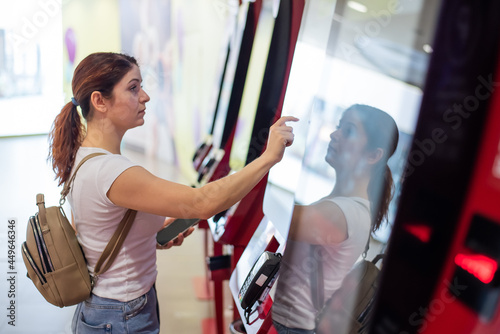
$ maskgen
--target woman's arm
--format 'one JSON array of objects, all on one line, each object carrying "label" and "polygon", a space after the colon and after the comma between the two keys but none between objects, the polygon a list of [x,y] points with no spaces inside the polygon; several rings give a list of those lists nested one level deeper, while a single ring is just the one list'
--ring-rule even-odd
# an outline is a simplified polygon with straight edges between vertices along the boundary
[{"label": "woman's arm", "polygon": [[123,172],[115,181],[108,192],[108,198],[115,204],[120,206],[163,216],[183,218],[197,218],[206,219],[232,206],[244,197],[266,174],[272,166],[282,159],[285,147],[290,146],[293,141],[293,135],[292,128],[284,123],[290,121],[297,121],[296,117],[282,117],[271,127],[266,150],[263,154],[238,172],[207,184],[199,188],[194,188],[165,180],[155,176],[142,167],[132,167]]},{"label": "woman's arm", "polygon": [[338,205],[330,201],[321,201],[307,206],[295,205],[290,226],[288,238],[298,241],[306,242],[312,244],[332,244],[339,243],[347,239],[348,235],[347,230],[347,221],[342,211]]}]

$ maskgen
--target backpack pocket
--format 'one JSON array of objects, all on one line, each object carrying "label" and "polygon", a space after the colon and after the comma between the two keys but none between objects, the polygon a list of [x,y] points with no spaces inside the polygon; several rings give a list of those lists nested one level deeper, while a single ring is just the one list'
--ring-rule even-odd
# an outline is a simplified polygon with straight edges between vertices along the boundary
[{"label": "backpack pocket", "polygon": [[[47,300],[55,305],[60,307],[77,304],[85,300],[90,297],[92,289],[90,285],[90,278],[88,272],[82,274],[78,267],[78,263],[73,263],[63,268],[57,269],[56,271],[46,274],[47,283],[46,290],[49,290],[54,297],[54,301]],[[87,277],[83,277],[83,275],[87,275]]]},{"label": "backpack pocket", "polygon": [[50,258],[40,225],[38,215],[30,217],[29,222],[33,233],[37,248],[40,259],[42,265],[43,273],[48,273],[54,271],[54,267]]},{"label": "backpack pocket", "polygon": [[[31,268],[38,278],[38,279],[42,284],[46,284],[47,282],[46,278],[36,264],[33,258],[26,245],[25,241],[22,245],[22,253],[24,260],[25,258],[25,263],[29,264],[29,268],[27,269]],[[31,275],[28,275],[29,278],[33,280],[30,276]],[[28,274],[29,274],[29,270],[28,270]]]}]

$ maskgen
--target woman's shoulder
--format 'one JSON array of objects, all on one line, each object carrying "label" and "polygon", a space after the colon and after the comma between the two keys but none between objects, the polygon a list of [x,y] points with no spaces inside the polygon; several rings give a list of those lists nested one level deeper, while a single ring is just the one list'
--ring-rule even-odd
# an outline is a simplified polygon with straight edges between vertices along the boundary
[{"label": "woman's shoulder", "polygon": [[84,164],[93,168],[90,168],[96,172],[101,171],[121,169],[126,169],[130,167],[137,166],[137,164],[133,162],[125,156],[118,154],[114,154],[104,149],[95,147],[80,147],[76,155],[74,168],[87,156],[91,154],[97,153],[101,153],[103,154],[94,157]]},{"label": "woman's shoulder", "polygon": [[110,152],[102,148],[96,147],[81,146],[78,150],[76,155],[78,159],[79,158],[82,158],[90,154],[97,153],[102,153],[106,155],[115,155]]},{"label": "woman's shoulder", "polygon": [[326,198],[324,200],[327,202],[334,203],[334,207],[338,208],[346,218],[347,221],[352,220],[360,220],[358,219],[366,220],[364,219],[370,220],[370,210],[370,203],[367,199],[360,197],[349,197],[338,196],[334,197]]},{"label": "woman's shoulder", "polygon": [[[128,158],[120,154],[114,154],[102,148],[96,147],[83,147],[83,146],[78,149],[76,156],[75,162],[77,163],[79,161],[83,159],[87,156],[91,154],[97,153],[101,153],[103,155],[101,156],[96,156],[96,158],[104,158],[108,160],[112,159],[113,160],[131,161]],[[98,159],[94,160],[95,161]]]},{"label": "woman's shoulder", "polygon": [[339,196],[337,197],[332,197],[325,200],[332,202],[342,213],[346,222],[348,238],[351,240],[357,240],[359,236],[364,244],[366,242],[364,235],[369,232],[371,221],[370,204],[369,200],[361,197],[347,197]]}]

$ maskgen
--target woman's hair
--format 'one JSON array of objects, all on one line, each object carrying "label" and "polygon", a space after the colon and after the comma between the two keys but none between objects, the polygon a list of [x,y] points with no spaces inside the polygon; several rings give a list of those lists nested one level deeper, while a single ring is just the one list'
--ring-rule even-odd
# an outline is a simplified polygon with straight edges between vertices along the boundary
[{"label": "woman's hair", "polygon": [[367,105],[355,104],[345,111],[354,111],[362,123],[367,137],[367,150],[383,149],[384,154],[378,163],[374,165],[368,188],[368,193],[369,199],[372,204],[372,213],[373,219],[372,228],[372,232],[376,231],[387,218],[389,206],[393,196],[394,190],[394,184],[391,170],[387,164],[388,159],[393,155],[396,149],[399,137],[398,129],[395,121],[389,114],[379,109]]},{"label": "woman's hair", "polygon": [[73,101],[67,103],[56,117],[49,135],[50,149],[48,158],[52,161],[52,166],[60,185],[67,182],[74,164],[76,154],[85,136],[85,128],[76,107],[77,103],[81,109],[81,114],[86,121],[91,120],[93,116],[93,109],[90,98],[93,91],[98,91],[107,99],[111,98],[114,86],[138,63],[133,57],[123,54],[102,52],[91,54],[81,61],[74,72],[72,83]]}]

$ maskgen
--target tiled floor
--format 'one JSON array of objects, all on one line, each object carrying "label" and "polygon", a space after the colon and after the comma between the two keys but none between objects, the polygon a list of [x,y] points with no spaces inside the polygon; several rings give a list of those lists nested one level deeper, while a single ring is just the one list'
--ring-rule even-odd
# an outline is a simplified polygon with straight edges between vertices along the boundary
[{"label": "tiled floor", "polygon": [[[0,138],[0,311],[0,333],[53,334],[63,334],[70,333],[70,324],[74,307],[60,309],[47,303],[26,277],[26,271],[20,255],[20,243],[25,240],[26,223],[30,215],[36,213],[35,196],[37,192],[44,192],[48,205],[57,205],[60,189],[53,179],[53,173],[46,160],[48,147],[46,136],[32,136],[34,137]],[[196,297],[193,282],[195,278],[204,276],[205,265],[203,247],[204,232],[197,230],[180,247],[158,252],[158,277],[157,286],[160,304],[161,320],[161,333],[168,334],[173,333],[202,334],[202,319],[214,317],[213,300],[203,300]],[[8,293],[10,286],[7,281],[7,224],[12,218],[16,219],[16,237],[17,245],[15,298],[9,298]],[[157,175],[174,181],[183,182],[174,168],[152,159],[147,159],[141,154],[124,150],[123,154],[144,166]],[[16,303],[15,326],[8,325],[7,307],[13,299]],[[230,319],[232,312],[228,307],[225,312]]]}]

